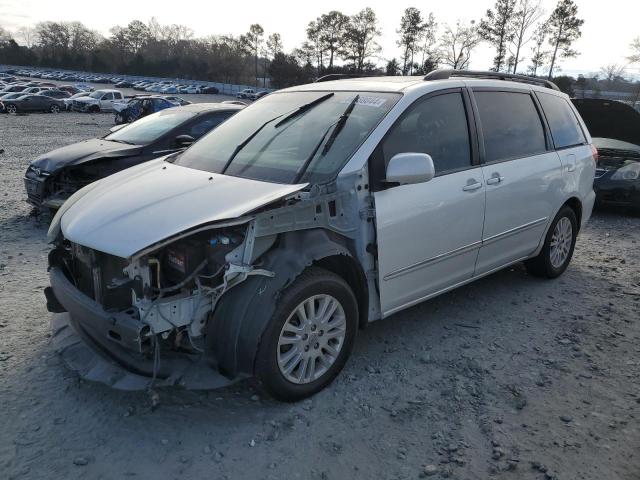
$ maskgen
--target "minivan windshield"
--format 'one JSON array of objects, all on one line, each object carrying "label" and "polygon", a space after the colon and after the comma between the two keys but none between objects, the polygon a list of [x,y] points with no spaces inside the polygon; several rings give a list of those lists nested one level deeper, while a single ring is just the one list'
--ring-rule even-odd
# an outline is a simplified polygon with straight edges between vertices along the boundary
[{"label": "minivan windshield", "polygon": [[175,109],[169,109],[146,116],[104,137],[106,140],[129,144],[142,145],[147,145],[153,142],[171,130],[194,116],[195,112],[180,110],[179,107]]},{"label": "minivan windshield", "polygon": [[322,183],[333,179],[351,156],[400,98],[400,93],[358,92],[296,91],[271,94],[241,111],[201,139],[174,160],[176,164],[195,169],[245,178],[280,183]]}]

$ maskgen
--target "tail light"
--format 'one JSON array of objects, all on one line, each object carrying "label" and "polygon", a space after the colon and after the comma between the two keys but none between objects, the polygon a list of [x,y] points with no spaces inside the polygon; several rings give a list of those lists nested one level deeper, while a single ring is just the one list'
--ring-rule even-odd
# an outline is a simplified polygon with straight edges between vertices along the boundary
[{"label": "tail light", "polygon": [[599,153],[597,149],[594,145],[591,145],[592,153],[594,161],[597,167],[599,160]]}]

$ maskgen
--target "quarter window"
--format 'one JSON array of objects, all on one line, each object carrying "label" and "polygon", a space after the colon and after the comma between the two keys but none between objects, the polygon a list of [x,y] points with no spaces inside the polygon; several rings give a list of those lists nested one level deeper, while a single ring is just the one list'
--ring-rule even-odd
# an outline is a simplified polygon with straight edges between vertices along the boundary
[{"label": "quarter window", "polygon": [[432,157],[437,175],[469,167],[471,163],[471,154],[468,124],[463,99],[461,93],[450,93],[434,96],[421,101],[409,108],[407,112],[399,122],[395,124],[385,139],[382,148],[386,168],[391,158],[398,153],[416,152],[428,154]]},{"label": "quarter window", "polygon": [[539,154],[546,151],[545,134],[541,120],[532,98],[528,93],[493,91],[475,91],[474,95],[478,109],[484,141],[485,153],[485,161],[490,162],[524,157]]},{"label": "quarter window", "polygon": [[586,141],[578,120],[568,103],[564,98],[539,92],[538,97],[545,113],[550,128],[554,143],[556,148],[562,148],[582,144]]}]

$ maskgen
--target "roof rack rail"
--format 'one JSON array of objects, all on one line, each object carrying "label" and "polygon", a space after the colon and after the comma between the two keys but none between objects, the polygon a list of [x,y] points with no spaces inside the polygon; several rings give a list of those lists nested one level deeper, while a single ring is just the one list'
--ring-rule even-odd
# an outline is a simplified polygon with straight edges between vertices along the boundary
[{"label": "roof rack rail", "polygon": [[372,75],[360,74],[350,74],[328,74],[321,77],[315,80],[315,83],[322,82],[337,80],[348,79],[358,78],[362,78],[371,76]]},{"label": "roof rack rail", "polygon": [[449,79],[451,77],[459,77],[478,78],[504,80],[526,83],[542,86],[555,90],[560,91],[556,84],[549,80],[529,76],[490,71],[477,71],[465,70],[442,69],[435,70],[427,74],[424,78],[425,81]]}]

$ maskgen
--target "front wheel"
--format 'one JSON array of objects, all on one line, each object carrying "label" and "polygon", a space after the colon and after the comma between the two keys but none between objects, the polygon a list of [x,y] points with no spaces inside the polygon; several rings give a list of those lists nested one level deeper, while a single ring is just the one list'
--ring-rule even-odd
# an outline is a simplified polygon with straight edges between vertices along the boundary
[{"label": "front wheel", "polygon": [[7,113],[12,114],[16,114],[17,112],[17,107],[13,104],[8,104],[6,107],[6,109]]},{"label": "front wheel", "polygon": [[358,310],[356,298],[347,283],[338,275],[320,268],[312,267],[299,276],[294,283],[285,290],[263,336],[258,352],[256,368],[258,377],[267,391],[277,399],[285,401],[296,401],[312,395],[329,385],[342,369],[352,349],[357,330]]},{"label": "front wheel", "polygon": [[543,247],[538,256],[528,260],[524,263],[527,269],[532,275],[549,278],[555,278],[561,275],[567,268],[571,260],[573,253],[577,236],[578,228],[575,212],[569,206],[563,206],[554,219],[547,233]]}]

